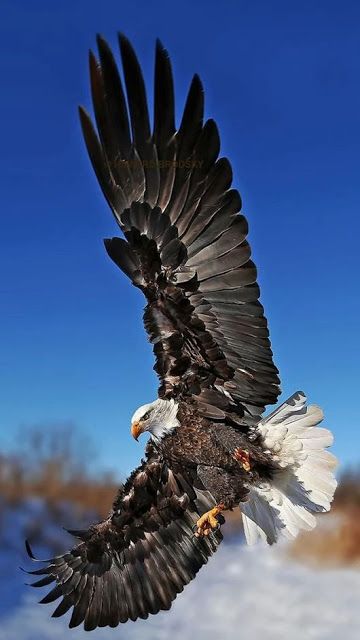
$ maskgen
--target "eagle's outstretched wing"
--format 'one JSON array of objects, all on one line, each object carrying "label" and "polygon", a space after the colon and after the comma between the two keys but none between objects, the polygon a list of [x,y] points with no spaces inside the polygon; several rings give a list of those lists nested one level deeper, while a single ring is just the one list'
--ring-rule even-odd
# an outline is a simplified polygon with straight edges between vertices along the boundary
[{"label": "eagle's outstretched wing", "polygon": [[[51,603],[62,598],[52,616],[59,617],[72,608],[72,613],[69,626],[74,627],[84,622],[84,629],[89,630],[103,626],[115,626],[130,619],[147,618],[149,614],[169,609],[173,600],[194,577],[200,568],[216,550],[222,539],[219,529],[202,538],[195,538],[193,528],[199,516],[213,506],[214,502],[206,492],[194,489],[189,478],[179,471],[173,471],[153,453],[130,477],[115,501],[113,511],[107,520],[84,531],[71,531],[81,541],[69,552],[46,561],[46,566],[29,573],[41,576],[32,586],[42,587],[55,582],[54,588],[42,599],[40,603]],[[35,560],[28,543],[29,556]]]},{"label": "eagle's outstretched wing", "polygon": [[151,132],[143,77],[134,51],[126,38],[119,37],[126,89],[126,98],[112,53],[103,39],[98,37],[99,61],[90,54],[90,73],[97,134],[86,111],[80,110],[84,136],[92,163],[104,194],[127,240],[116,238],[105,241],[108,253],[114,261],[144,293],[147,299],[144,322],[156,355],[155,367],[161,382],[159,393],[162,397],[193,395],[205,416],[222,419],[222,408],[230,406],[245,425],[257,420],[265,405],[276,401],[279,394],[279,379],[273,362],[266,320],[260,303],[255,267],[250,258],[246,219],[240,214],[241,202],[238,192],[230,188],[232,180],[231,166],[226,158],[218,158],[220,143],[216,125],[213,120],[203,121],[203,88],[197,75],[193,77],[179,129],[175,129],[173,81],[168,54],[159,42],[156,48],[154,111],[154,124]]}]

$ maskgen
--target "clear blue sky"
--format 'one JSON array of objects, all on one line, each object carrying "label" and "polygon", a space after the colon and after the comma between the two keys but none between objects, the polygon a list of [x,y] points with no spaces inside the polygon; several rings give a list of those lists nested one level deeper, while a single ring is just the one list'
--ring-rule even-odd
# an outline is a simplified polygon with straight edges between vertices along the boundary
[{"label": "clear blue sky", "polygon": [[116,47],[116,30],[122,30],[133,41],[141,61],[149,88],[152,81],[154,40],[159,36],[170,52],[174,68],[179,115],[191,75],[198,71],[206,87],[207,115],[216,118],[222,136],[222,153],[230,158],[250,226],[250,238],[262,288],[262,299],[269,321],[275,359],[281,373],[283,397],[303,388],[311,399],[324,407],[327,419],[336,436],[336,452],[345,464],[360,460],[359,445],[359,236],[360,62],[359,58],[360,6],[358,2],[219,1],[146,2],[94,1],[2,0],[0,13],[1,47],[1,167],[1,278],[0,319],[1,325],[0,446],[7,451],[20,424],[75,422],[95,443],[99,454],[94,464],[127,473],[141,456],[143,444],[130,441],[129,420],[136,406],[155,397],[157,385],[150,346],[146,341],[141,319],[142,296],[111,263],[103,250],[102,239],[118,232],[97,185],[84,148],[77,119],[77,103],[89,104],[87,50],[94,45],[96,31],[101,33]]}]

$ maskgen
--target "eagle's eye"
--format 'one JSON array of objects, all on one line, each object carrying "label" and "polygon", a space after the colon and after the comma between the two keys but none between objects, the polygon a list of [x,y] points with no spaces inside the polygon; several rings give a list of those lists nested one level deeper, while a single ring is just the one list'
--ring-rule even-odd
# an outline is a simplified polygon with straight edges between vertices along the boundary
[{"label": "eagle's eye", "polygon": [[141,420],[144,421],[149,419],[151,414],[151,411],[150,410],[148,411],[142,416]]}]

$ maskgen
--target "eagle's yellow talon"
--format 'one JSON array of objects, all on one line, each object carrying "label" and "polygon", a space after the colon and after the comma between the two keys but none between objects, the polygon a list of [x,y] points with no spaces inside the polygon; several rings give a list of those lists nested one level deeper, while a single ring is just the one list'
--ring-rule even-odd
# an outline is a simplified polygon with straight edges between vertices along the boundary
[{"label": "eagle's yellow talon", "polygon": [[209,535],[211,531],[218,528],[219,524],[216,516],[224,509],[224,504],[220,504],[215,507],[204,514],[199,518],[196,524],[197,528],[195,535],[195,537],[200,537]]},{"label": "eagle's yellow talon", "polygon": [[240,464],[246,472],[249,472],[251,469],[249,452],[247,450],[239,449],[241,448],[236,448],[234,452],[233,456]]}]

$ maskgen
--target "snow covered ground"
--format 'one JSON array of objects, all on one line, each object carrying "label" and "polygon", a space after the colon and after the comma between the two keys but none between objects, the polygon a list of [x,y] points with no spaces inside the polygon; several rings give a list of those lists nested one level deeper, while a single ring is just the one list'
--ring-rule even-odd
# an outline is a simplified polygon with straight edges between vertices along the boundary
[{"label": "snow covered ground", "polygon": [[89,634],[80,629],[67,630],[67,619],[50,619],[54,605],[37,605],[42,593],[24,586],[27,577],[19,571],[20,555],[15,549],[0,552],[0,640],[49,640],[93,638],[97,640],[119,639],[130,640],[193,640],[207,640],[215,634],[222,640],[301,640],[357,640],[360,636],[360,570],[314,570],[289,561],[283,547],[273,548],[262,546],[250,548],[232,542],[224,545],[200,572],[197,578],[178,597],[170,611],[150,617],[147,621],[130,622],[116,629],[99,629]]}]

